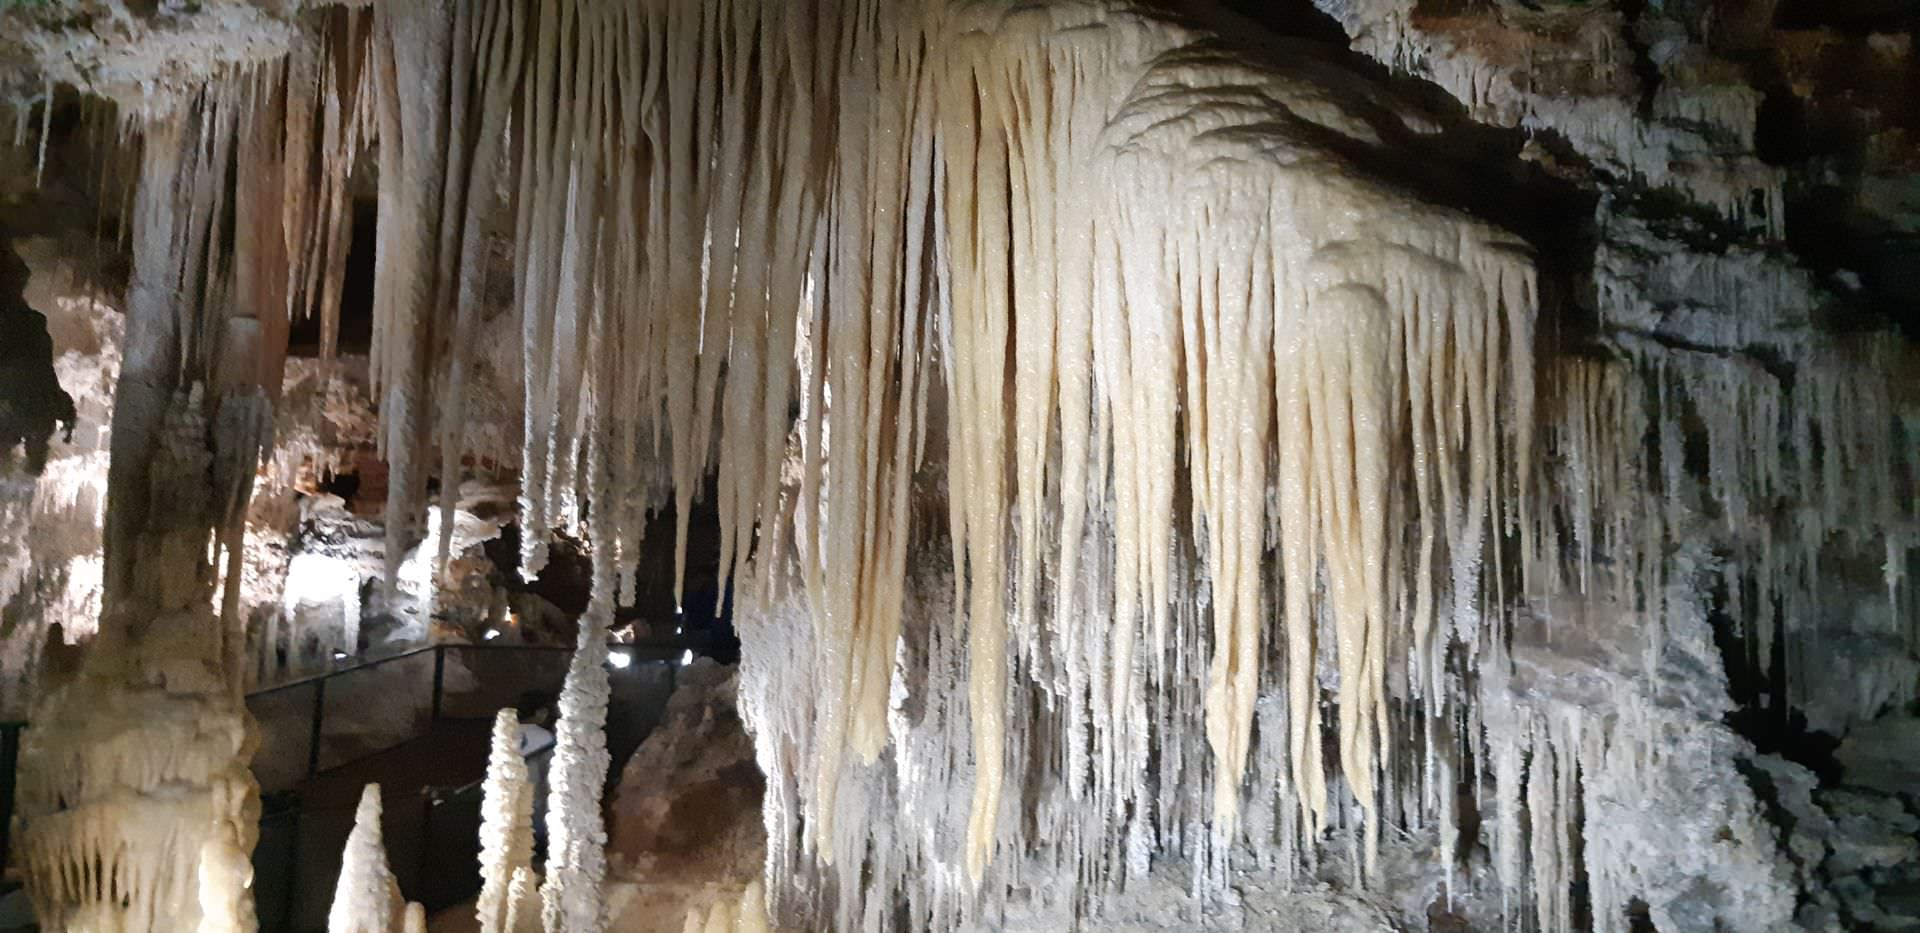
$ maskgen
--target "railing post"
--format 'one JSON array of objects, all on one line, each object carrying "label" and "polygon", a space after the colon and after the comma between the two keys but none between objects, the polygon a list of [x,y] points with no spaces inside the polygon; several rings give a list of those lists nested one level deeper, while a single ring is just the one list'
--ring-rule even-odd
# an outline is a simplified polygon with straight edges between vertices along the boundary
[{"label": "railing post", "polygon": [[289,816],[285,817],[291,824],[284,870],[284,889],[286,893],[283,902],[280,930],[292,931],[299,895],[299,864],[304,797],[297,789],[294,793],[294,802]]},{"label": "railing post", "polygon": [[[412,888],[423,904],[427,902],[430,887],[427,883],[428,869],[432,855],[437,847],[433,845],[432,835],[435,809],[438,803],[438,788],[429,787],[422,790],[423,810],[418,839],[418,851]],[[446,905],[431,904],[429,908],[438,908]]]},{"label": "railing post", "polygon": [[434,667],[432,689],[430,728],[436,726],[441,717],[445,660],[445,644],[434,645]]},{"label": "railing post", "polygon": [[318,773],[321,754],[321,746],[325,697],[325,690],[327,678],[323,676],[314,681],[315,685],[310,731],[310,739],[307,777],[310,781]]},{"label": "railing post", "polygon": [[21,724],[0,725],[0,865],[9,864],[10,826],[14,808],[14,802]]}]

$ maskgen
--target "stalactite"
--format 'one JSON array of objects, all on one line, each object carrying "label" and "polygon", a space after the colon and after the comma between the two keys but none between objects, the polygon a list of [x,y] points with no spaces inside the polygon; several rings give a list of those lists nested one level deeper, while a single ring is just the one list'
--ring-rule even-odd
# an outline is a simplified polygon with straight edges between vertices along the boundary
[{"label": "stalactite", "polygon": [[[321,106],[314,120],[289,122],[289,156],[299,158],[298,138],[311,138],[317,124],[320,153],[304,160],[313,167],[308,179],[290,175],[289,186],[316,185],[312,206],[307,212],[305,230],[298,224],[288,227],[290,249],[304,258],[307,275],[295,277],[294,312],[319,315],[321,322],[320,355],[331,360],[338,351],[341,294],[352,229],[350,176],[356,160],[374,136],[371,12],[359,10],[342,10],[330,15],[318,61],[313,63],[315,88],[303,82],[290,85],[290,94],[315,94]],[[305,73],[297,60],[292,65],[295,74]]]},{"label": "stalactite", "polygon": [[[1312,89],[1220,54],[1181,52],[1191,34],[1149,18],[1075,4],[1002,16],[948,4],[692,4],[661,1],[626,11],[555,1],[492,36],[526,43],[471,85],[478,109],[511,99],[518,132],[515,286],[528,388],[522,500],[524,574],[538,573],[549,528],[573,521],[576,452],[588,449],[620,496],[647,486],[632,448],[649,438],[671,467],[683,559],[690,500],[717,451],[725,565],[776,579],[787,555],[767,548],[790,534],[815,627],[814,752],[807,821],[815,850],[833,860],[844,752],[869,762],[883,750],[910,530],[908,495],[925,441],[924,383],[944,391],[957,625],[967,632],[974,799],[966,866],[982,877],[999,834],[1010,683],[1030,677],[1065,695],[1073,786],[1118,820],[1140,796],[1155,728],[1131,710],[1166,689],[1173,639],[1175,499],[1187,500],[1211,599],[1206,729],[1215,759],[1215,816],[1232,823],[1249,754],[1268,603],[1259,567],[1271,533],[1281,542],[1294,785],[1308,826],[1326,826],[1329,805],[1314,735],[1313,658],[1338,658],[1341,771],[1362,805],[1376,813],[1386,762],[1388,643],[1400,638],[1389,524],[1405,516],[1423,527],[1420,640],[1429,658],[1469,622],[1489,523],[1503,519],[1505,493],[1531,490],[1524,427],[1496,428],[1496,406],[1529,423],[1532,272],[1514,240],[1455,214],[1405,205],[1284,123],[1372,139],[1362,116],[1285,109]],[[1043,571],[1081,567],[1088,523],[1112,524],[1116,562],[1109,630],[1083,620],[1076,588],[1042,584]],[[801,488],[791,529],[778,514],[795,350],[801,351]],[[639,508],[594,504],[593,528],[613,556],[609,578],[631,566]],[[446,273],[441,264],[387,270],[382,294]],[[406,442],[407,391],[388,391],[389,446]],[[389,354],[432,343],[409,324],[381,326]],[[1312,633],[1324,598],[1340,634],[1323,645]],[[1390,453],[1410,440],[1425,452],[1411,471]],[[1266,526],[1266,489],[1282,489],[1278,525]],[[1437,693],[1437,661],[1426,660],[1417,679]],[[404,111],[390,101],[385,129],[404,131]],[[1421,493],[1415,506],[1398,489],[1410,473]],[[1441,605],[1464,621],[1437,632]]]},{"label": "stalactite", "polygon": [[[397,562],[437,443],[443,509],[451,507],[470,440],[463,425],[497,187],[512,195],[513,297],[526,406],[520,467],[521,573],[538,576],[556,529],[586,535],[595,585],[564,695],[542,910],[547,931],[601,929],[604,637],[617,602],[631,601],[646,512],[672,499],[678,592],[694,501],[710,480],[721,520],[721,583],[740,579],[747,641],[785,666],[747,677],[747,711],[769,779],[769,906],[884,928],[876,904],[899,905],[917,929],[993,921],[1033,872],[1072,872],[1075,916],[1178,853],[1200,894],[1223,893],[1241,840],[1279,837],[1290,872],[1348,845],[1357,877],[1372,878],[1383,831],[1435,827],[1451,868],[1460,780],[1491,775],[1495,856],[1512,912],[1550,928],[1568,924],[1583,776],[1616,765],[1619,726],[1491,710],[1468,687],[1509,662],[1511,605],[1570,591],[1644,617],[1648,670],[1666,657],[1677,560],[1663,546],[1708,501],[1718,522],[1761,530],[1729,563],[1757,569],[1735,593],[1770,610],[1813,578],[1821,548],[1859,514],[1901,515],[1888,388],[1799,345],[1774,362],[1609,333],[1606,350],[1535,365],[1536,271],[1519,238],[1375,175],[1419,121],[1286,62],[1260,63],[1192,26],[1120,4],[1073,2],[1004,7],[951,0],[654,0],[634,5],[494,2],[377,7],[370,60],[338,46],[318,170],[289,155],[284,168],[339,198],[339,164],[377,101],[382,167],[374,365],[392,474],[388,558]],[[208,231],[224,205],[197,187],[168,222],[196,267],[223,247]],[[1465,64],[1430,66],[1483,111],[1549,105]],[[1581,137],[1661,184],[1677,184],[1630,119]],[[491,868],[482,918],[518,930],[531,877],[508,859]],[[1659,276],[1772,308],[1787,289],[1677,262]],[[338,203],[289,205],[304,263],[332,262]],[[1712,194],[1730,218],[1777,227],[1778,200],[1768,185]],[[1744,139],[1741,99],[1701,111]],[[1703,476],[1692,477],[1685,442],[1697,425],[1707,439]],[[1626,302],[1628,277],[1600,271],[1601,300]],[[939,600],[915,587],[915,570],[952,586]],[[224,163],[193,159],[166,172],[223,173]],[[688,928],[736,924],[730,904]]]},{"label": "stalactite", "polygon": [[[1701,594],[1718,589],[1796,708],[1814,702],[1794,627],[1834,549],[1873,554],[1887,591],[1886,633],[1917,639],[1909,577],[1915,449],[1901,440],[1891,339],[1767,341],[1812,288],[1798,271],[1746,276],[1735,262],[1598,256],[1603,346],[1536,364],[1534,263],[1519,238],[1376,177],[1370,166],[1405,134],[1393,111],[1284,63],[1258,64],[1194,27],[1112,2],[998,5],[961,0],[439,1],[325,13],[312,47],[215,81],[144,125],[125,376],[115,426],[102,657],[48,701],[27,751],[20,842],[29,892],[54,927],[245,929],[254,796],[232,628],[244,505],[271,427],[288,314],[321,313],[323,354],[336,351],[354,161],[377,135],[381,162],[374,369],[393,480],[387,527],[391,579],[438,470],[442,569],[463,471],[494,220],[511,211],[513,286],[526,407],[521,467],[522,573],[537,576],[556,529],[592,543],[594,591],[568,675],[549,815],[553,849],[536,916],[525,781],[507,712],[495,722],[478,911],[483,931],[603,930],[606,637],[617,602],[631,601],[647,511],[672,499],[678,592],[695,498],[711,479],[721,524],[721,584],[744,584],[748,717],[769,782],[767,883],[686,919],[689,931],[766,930],[770,909],[836,928],[1004,926],[1009,892],[1058,897],[1075,919],[1176,855],[1200,895],[1222,894],[1244,852],[1296,873],[1341,846],[1367,881],[1385,830],[1433,830],[1450,873],[1459,847],[1455,790],[1468,773],[1490,785],[1494,872],[1514,922],[1569,928],[1583,871],[1597,929],[1623,929],[1629,900],[1660,884],[1608,817],[1692,793],[1713,819],[1673,813],[1676,838],[1762,837],[1745,786],[1640,788],[1638,776],[1683,755],[1725,765],[1724,687]],[[1721,160],[1700,180],[1676,173],[1641,113],[1581,119],[1569,144],[1777,239],[1781,176]],[[1365,39],[1425,68],[1478,113],[1527,124],[1559,104],[1465,56],[1438,55],[1398,13]],[[334,929],[421,929],[424,911],[401,903],[378,843],[378,789],[367,789],[340,882]],[[1646,109],[1752,147],[1755,97],[1744,89],[1694,99],[1661,88]],[[1755,310],[1696,348],[1659,332],[1660,288]],[[1603,653],[1604,698],[1553,696],[1538,680],[1554,638]],[[1775,864],[1760,864],[1743,921],[1767,929],[1794,907]],[[1674,668],[1705,670],[1718,693],[1672,699]],[[209,533],[229,559],[217,620]],[[1871,714],[1886,692],[1866,684],[1850,702]],[[1560,599],[1546,621],[1515,608]],[[1733,541],[1711,559],[1692,540]]]}]

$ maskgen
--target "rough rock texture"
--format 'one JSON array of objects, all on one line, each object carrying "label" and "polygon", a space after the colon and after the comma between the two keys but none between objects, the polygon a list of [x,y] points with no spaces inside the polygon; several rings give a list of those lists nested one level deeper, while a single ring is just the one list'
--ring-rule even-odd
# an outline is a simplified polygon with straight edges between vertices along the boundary
[{"label": "rough rock texture", "polygon": [[16,469],[0,475],[0,715],[20,718],[33,695],[50,626],[60,625],[62,649],[83,642],[97,627],[101,584],[101,520],[105,497],[109,427],[122,328],[121,316],[90,279],[86,254],[76,255],[72,245],[45,238],[30,238],[13,243],[31,273],[21,297],[27,307],[45,315],[53,372],[74,406],[73,432],[52,435],[46,463],[36,478]]},{"label": "rough rock texture", "polygon": [[724,900],[737,900],[749,882],[760,876],[766,847],[759,806],[765,783],[735,706],[739,670],[702,658],[682,668],[662,722],[629,759],[614,794],[609,827],[609,850],[613,865],[611,929],[620,933],[678,933],[688,913]]},{"label": "rough rock texture", "polygon": [[41,90],[27,79],[37,73],[45,87],[49,83],[69,84],[138,109],[165,110],[173,97],[187,93],[229,67],[283,55],[300,36],[297,13],[307,4],[299,0],[182,2],[178,0],[49,0],[11,3],[0,9],[0,63],[13,66],[0,69],[0,98],[20,99]]},{"label": "rough rock texture", "polygon": [[[1595,930],[1626,930],[1629,903],[1638,900],[1656,929],[1781,929],[1792,920],[1796,876],[1743,772],[1757,752],[1720,720],[1733,706],[1694,578],[1673,582],[1657,643],[1646,643],[1649,621],[1614,605],[1561,602],[1515,622],[1509,671],[1497,666],[1482,681],[1482,720],[1493,762],[1531,758],[1526,778],[1508,767],[1497,771],[1487,845],[1512,900],[1523,900],[1530,877],[1540,929],[1568,928],[1573,922],[1570,890],[1577,861],[1585,875]],[[1585,839],[1576,853],[1563,825],[1577,825]]]},{"label": "rough rock texture", "polygon": [[1910,712],[1892,714],[1882,719],[1854,728],[1836,751],[1836,757],[1849,784],[1920,798],[1920,716]]},{"label": "rough rock texture", "polygon": [[1920,928],[1920,902],[1913,897],[1920,888],[1920,808],[1914,794],[1915,783],[1906,785],[1897,794],[1853,783],[1849,775],[1842,786],[1822,786],[1819,778],[1807,769],[1777,756],[1759,756],[1752,761],[1751,778],[1779,829],[1781,845],[1793,864],[1805,895],[1795,917],[1797,927],[1809,930],[1904,930]]}]

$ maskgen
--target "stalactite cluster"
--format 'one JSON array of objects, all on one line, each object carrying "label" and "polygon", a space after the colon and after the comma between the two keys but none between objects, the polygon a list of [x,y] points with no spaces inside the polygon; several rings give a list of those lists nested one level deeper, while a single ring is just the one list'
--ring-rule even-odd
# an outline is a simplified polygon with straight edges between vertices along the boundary
[{"label": "stalactite cluster", "polygon": [[[522,470],[523,572],[538,573],[549,526],[586,525],[596,543],[596,604],[608,610],[634,560],[655,462],[667,462],[682,529],[703,476],[717,467],[725,558],[763,598],[796,581],[813,621],[805,822],[812,852],[833,861],[843,760],[875,761],[887,745],[914,509],[909,498],[930,437],[945,438],[956,632],[965,632],[972,789],[965,866],[976,883],[988,872],[1005,820],[1009,695],[1036,684],[1065,715],[1057,738],[1074,794],[1102,816],[1116,846],[1147,821],[1151,750],[1197,723],[1147,725],[1134,711],[1149,699],[1204,706],[1218,836],[1233,836],[1270,628],[1284,644],[1298,832],[1311,839],[1329,822],[1328,771],[1373,815],[1390,761],[1389,644],[1418,646],[1407,677],[1442,715],[1443,626],[1474,644],[1484,553],[1507,529],[1529,527],[1534,273],[1516,238],[1376,182],[1320,142],[1323,134],[1378,145],[1370,113],[1325,102],[1306,75],[1250,67],[1178,25],[1135,12],[1077,3],[1005,13],[966,4],[559,3],[474,12],[384,12],[393,86],[427,93],[387,96],[381,136],[400,135],[391,207],[403,222],[382,254],[380,340],[389,454],[403,478],[423,451],[421,373],[465,371],[464,344],[443,335],[470,302],[437,298],[471,274],[446,252],[480,224],[493,154],[468,152],[501,119],[514,129],[515,294],[525,340],[527,431]],[[1323,648],[1339,670],[1338,755],[1321,761],[1315,659]],[[1208,627],[1174,644],[1175,577],[1210,606]],[[471,114],[470,127],[409,176],[408,146]],[[1206,690],[1183,699],[1169,657],[1206,650]],[[1112,568],[1087,594],[1099,615],[1076,611],[1073,581],[1093,561]],[[1287,567],[1271,602],[1263,564],[1272,545]],[[434,393],[441,424],[461,423],[457,396]],[[448,191],[439,212],[398,199]],[[782,501],[790,453],[797,457],[798,489]],[[415,231],[440,230],[439,253],[415,242]]]},{"label": "stalactite cluster", "polygon": [[[1692,260],[1646,263],[1604,246],[1595,271],[1607,339],[1575,347],[1541,334],[1539,271],[1523,238],[1380,175],[1400,145],[1431,129],[1382,93],[1305,63],[1265,58],[1159,10],[1088,0],[1010,6],[973,0],[434,0],[328,14],[312,48],[210,84],[183,109],[143,125],[129,345],[114,424],[106,635],[137,638],[173,619],[204,635],[205,687],[175,704],[218,714],[181,743],[218,816],[251,807],[251,785],[231,773],[250,742],[234,700],[239,519],[267,436],[290,314],[321,313],[323,354],[335,350],[351,165],[371,145],[380,160],[372,370],[389,464],[387,577],[423,533],[429,478],[439,477],[439,567],[449,560],[453,509],[468,463],[503,456],[469,428],[489,294],[509,294],[526,408],[518,477],[522,575],[537,577],[557,529],[588,541],[594,584],[561,702],[544,879],[531,872],[527,789],[506,713],[496,723],[483,844],[482,930],[596,933],[605,928],[606,645],[617,606],[633,600],[646,517],[672,500],[677,573],[685,574],[692,500],[710,489],[721,520],[720,564],[742,603],[742,708],[768,781],[766,882],[688,919],[688,930],[956,928],[1006,924],[1013,893],[1080,919],[1157,868],[1177,864],[1201,904],[1220,901],[1248,863],[1289,879],[1339,867],[1361,885],[1378,880],[1383,835],[1430,838],[1451,898],[1471,795],[1514,921],[1565,929],[1582,869],[1606,930],[1657,883],[1601,820],[1654,800],[1632,777],[1644,769],[1667,798],[1698,792],[1729,838],[1758,838],[1753,799],[1670,781],[1674,760],[1725,770],[1724,682],[1702,593],[1718,585],[1769,661],[1835,549],[1885,551],[1886,629],[1913,643],[1914,442],[1899,433],[1895,385],[1849,371],[1897,372],[1892,338],[1782,340],[1805,282]],[[42,911],[70,918],[125,897],[130,929],[169,929],[152,892],[184,892],[191,858],[231,863],[248,831],[225,824],[196,856],[158,849],[101,862],[116,815],[145,806],[141,781],[189,765],[134,755],[127,801],[69,812],[53,762],[120,774],[118,757],[47,743],[22,837]],[[369,791],[336,904],[336,929],[389,931],[412,923],[377,856],[377,792]],[[1391,10],[1372,38],[1456,89],[1474,111],[1536,121],[1555,104],[1421,46]],[[1640,116],[1608,113],[1582,123],[1573,149],[1662,187],[1680,187]],[[1722,159],[1700,198],[1740,229],[1779,236],[1779,178]],[[1752,149],[1751,97],[1650,99],[1652,113],[1707,124]],[[1704,290],[1756,313],[1720,322],[1669,298]],[[1791,898],[1763,896],[1727,911],[1757,929],[1792,911]],[[1665,327],[1689,323],[1750,354],[1677,346]],[[214,622],[208,533],[229,557],[224,606]],[[237,916],[241,888],[204,885],[199,900]],[[1711,850],[1712,821],[1675,819],[1675,835]],[[1748,530],[1722,554],[1675,543]],[[1718,691],[1673,701],[1677,669]],[[207,479],[176,499],[152,483]],[[1779,884],[1773,863],[1736,869]]]},{"label": "stalactite cluster", "polygon": [[[1352,156],[1409,131],[1388,106],[1329,89],[1311,69],[1255,64],[1181,23],[1133,9],[1077,2],[1007,10],[972,3],[661,3],[625,7],[571,1],[485,12],[394,72],[446,106],[420,124],[507,125],[518,152],[468,152],[497,134],[457,135],[425,178],[444,179],[433,333],[452,333],[468,302],[447,300],[448,250],[481,226],[496,154],[512,199],[514,301],[522,328],[527,420],[522,463],[523,573],[539,572],[550,527],[584,528],[596,545],[596,620],[626,593],[663,463],[682,526],[709,472],[722,518],[724,562],[759,604],[800,598],[808,631],[747,636],[809,670],[775,674],[749,707],[778,784],[768,826],[805,836],[800,859],[770,858],[770,876],[805,890],[810,862],[864,864],[886,848],[879,829],[841,827],[841,813],[907,799],[917,781],[965,787],[966,822],[903,857],[926,879],[919,894],[827,866],[843,911],[864,899],[914,902],[917,921],[941,927],[992,905],[1036,857],[1108,891],[1162,852],[1183,853],[1201,890],[1221,887],[1234,847],[1278,845],[1289,865],[1312,865],[1328,838],[1350,838],[1365,876],[1383,826],[1437,827],[1445,860],[1456,857],[1454,786],[1496,767],[1465,687],[1503,638],[1506,607],[1523,595],[1608,587],[1657,619],[1668,572],[1655,544],[1679,519],[1638,496],[1659,470],[1680,470],[1672,403],[1645,408],[1608,361],[1551,370],[1536,412],[1536,272],[1520,239],[1377,178]],[[458,380],[472,349],[392,320],[379,333],[396,378]],[[908,576],[940,538],[952,554],[952,624],[908,632]],[[1799,448],[1887,475],[1887,408],[1864,397],[1858,432]],[[1786,414],[1761,381],[1708,425],[1727,457]],[[388,449],[422,439],[415,388],[387,388]],[[1775,460],[1712,466],[1731,502]],[[435,389],[426,405],[444,426],[461,424],[457,394]],[[422,274],[394,271],[380,301],[404,301]],[[1199,775],[1211,786],[1204,802],[1164,794]],[[916,512],[916,495],[944,493],[945,522]],[[888,748],[902,771],[891,787],[869,775]],[[902,723],[901,700],[957,719]],[[1093,816],[1051,818],[1055,789]],[[454,468],[459,435],[441,430],[442,468]],[[930,728],[947,744],[919,751],[910,733]],[[1049,777],[1038,797],[1014,780],[1036,771]],[[1777,191],[1757,225],[1777,231]],[[1635,431],[1667,453],[1643,460]],[[934,698],[953,675],[966,696]],[[404,112],[382,130],[410,133]]]}]

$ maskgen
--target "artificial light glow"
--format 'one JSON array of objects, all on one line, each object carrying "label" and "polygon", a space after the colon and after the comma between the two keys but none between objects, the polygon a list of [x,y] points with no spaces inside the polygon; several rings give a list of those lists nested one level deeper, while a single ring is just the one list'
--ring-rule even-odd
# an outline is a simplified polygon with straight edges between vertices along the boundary
[{"label": "artificial light glow", "polygon": [[623,651],[609,653],[608,662],[614,669],[627,669],[632,663],[632,655]]},{"label": "artificial light glow", "polygon": [[332,654],[334,661],[346,660],[349,656],[345,651],[335,650]]},{"label": "artificial light glow", "polygon": [[497,629],[489,628],[483,632],[483,640],[490,641],[499,637],[501,633]]},{"label": "artificial light glow", "polygon": [[690,649],[685,651],[684,651],[680,659],[680,664],[683,666],[690,664],[693,658],[693,655]]}]

